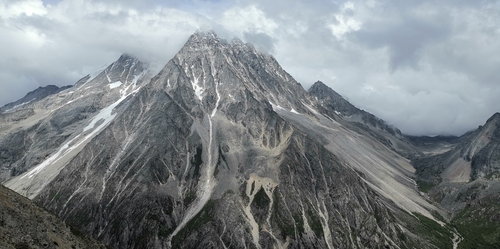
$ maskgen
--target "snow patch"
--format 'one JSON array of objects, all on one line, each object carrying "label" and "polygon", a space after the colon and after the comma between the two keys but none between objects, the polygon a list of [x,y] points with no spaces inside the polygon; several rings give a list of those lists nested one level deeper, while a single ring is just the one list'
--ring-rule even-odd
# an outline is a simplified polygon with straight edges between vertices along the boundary
[{"label": "snow patch", "polygon": [[217,94],[217,98],[216,105],[212,111],[211,116],[212,117],[214,117],[215,113],[217,112],[220,100],[220,95],[218,91],[218,85],[216,82],[215,86],[216,94]]},{"label": "snow patch", "polygon": [[[112,104],[107,107],[103,109],[94,117],[92,119],[91,123],[84,128],[82,133],[63,145],[56,153],[40,164],[20,178],[22,179],[27,176],[31,178],[37,174],[41,171],[46,167],[55,163],[61,159],[66,155],[80,146],[86,142],[97,134],[101,131],[116,117],[116,113],[113,113],[114,108],[115,108],[130,95],[137,92],[141,88],[139,87],[127,95],[126,92],[130,86],[122,93],[122,97]],[[75,144],[70,147],[71,144],[77,139],[82,136],[83,133],[88,131],[94,129],[82,139]],[[96,128],[96,124],[102,120],[102,121]]]},{"label": "snow patch", "polygon": [[4,113],[7,113],[12,111],[18,108],[26,105],[30,103],[36,99],[33,99],[27,102],[22,103],[11,108],[5,111]]},{"label": "snow patch", "polygon": [[89,82],[92,80],[87,80],[89,81],[84,82],[81,86],[76,89],[78,91],[79,90]]},{"label": "snow patch", "polygon": [[63,145],[56,153],[40,164],[34,168],[21,178],[22,179],[27,176],[30,178],[37,174],[41,171],[46,167],[58,161],[66,155],[84,143],[95,135],[100,131],[107,125],[115,118],[116,114],[112,114],[113,109],[124,100],[128,96],[122,96],[119,100],[107,107],[101,110],[98,115],[93,118],[91,123],[84,128],[83,131],[84,132],[94,128],[97,122],[103,120],[103,122],[83,139],[79,141],[75,144],[70,147],[71,144],[83,134],[80,134],[68,142]]},{"label": "snow patch", "polygon": [[292,113],[301,115],[302,114],[298,112],[293,108],[290,109],[292,110],[288,110],[281,106],[273,103],[274,102],[269,101],[269,102],[271,105],[274,111],[285,111],[290,112]]},{"label": "snow patch", "polygon": [[107,86],[111,87],[109,88],[112,89],[119,87],[123,84],[121,81],[116,81],[118,82],[111,83]]},{"label": "snow patch", "polygon": [[286,110],[284,108],[279,105],[272,103],[274,102],[269,102],[271,105],[274,111],[282,110]]},{"label": "snow patch", "polygon": [[112,113],[113,109],[124,100],[124,96],[117,101],[109,106],[103,109],[93,118],[91,123],[84,128],[84,132],[94,128],[97,122],[103,120],[103,123],[100,125],[109,123],[115,116],[115,115],[117,115]]},{"label": "snow patch", "polygon": [[26,174],[19,179],[24,179],[27,175],[29,179],[30,178],[37,174],[41,171],[47,166],[51,164],[56,162],[65,155],[69,153],[72,150],[68,150],[70,144],[80,136],[81,135],[79,135],[74,138],[68,142],[63,145],[56,153],[34,168]]},{"label": "snow patch", "polygon": [[104,70],[104,71],[108,81],[110,84],[112,82],[108,73],[107,69]]},{"label": "snow patch", "polygon": [[198,78],[195,78],[192,82],[192,86],[195,92],[196,97],[201,101],[202,101],[202,93],[203,93],[205,89],[202,87],[198,85]]},{"label": "snow patch", "polygon": [[302,104],[307,107],[310,111],[317,115],[319,115],[319,113],[315,110],[317,109],[314,109],[311,105],[305,104],[303,101]]},{"label": "snow patch", "polygon": [[[205,89],[204,88],[204,87],[199,85],[199,78],[201,77],[196,77],[193,71],[194,65],[193,65],[190,67],[191,71],[191,84],[197,98],[201,101],[203,96],[202,95]],[[188,75],[188,68],[187,64],[185,64],[184,69],[186,75]]]}]

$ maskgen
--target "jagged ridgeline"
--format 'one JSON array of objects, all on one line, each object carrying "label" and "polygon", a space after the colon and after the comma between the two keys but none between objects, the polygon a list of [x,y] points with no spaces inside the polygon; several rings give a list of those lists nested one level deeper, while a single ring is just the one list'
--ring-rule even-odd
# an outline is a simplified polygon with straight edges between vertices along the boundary
[{"label": "jagged ridgeline", "polygon": [[452,248],[453,230],[433,216],[438,210],[419,194],[414,179],[414,168],[397,152],[408,151],[412,148],[398,130],[389,126],[372,115],[345,104],[337,110],[339,98],[320,83],[308,93],[271,56],[257,51],[252,45],[236,40],[228,42],[211,33],[196,32],[156,76],[148,70],[148,65],[129,55],[124,55],[100,72],[86,77],[72,87],[1,114],[0,141],[2,179],[8,187],[31,198],[75,227],[116,248]]}]

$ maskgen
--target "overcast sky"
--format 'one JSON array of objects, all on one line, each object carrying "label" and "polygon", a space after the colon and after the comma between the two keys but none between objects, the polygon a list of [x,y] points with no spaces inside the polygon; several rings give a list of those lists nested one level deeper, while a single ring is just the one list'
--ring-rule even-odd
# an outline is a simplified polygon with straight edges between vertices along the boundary
[{"label": "overcast sky", "polygon": [[161,67],[176,54],[193,31],[211,29],[228,40],[236,37],[253,44],[262,51],[272,54],[289,73],[307,89],[317,80],[321,80],[360,108],[368,111],[401,129],[404,133],[418,135],[461,134],[482,124],[494,113],[500,111],[500,1],[465,0],[433,1],[418,0],[342,1],[304,0],[226,0],[203,1],[117,0],[100,1],[82,0],[0,0],[0,105],[17,100],[33,89],[50,84],[68,85],[114,61],[123,53],[129,53]]}]

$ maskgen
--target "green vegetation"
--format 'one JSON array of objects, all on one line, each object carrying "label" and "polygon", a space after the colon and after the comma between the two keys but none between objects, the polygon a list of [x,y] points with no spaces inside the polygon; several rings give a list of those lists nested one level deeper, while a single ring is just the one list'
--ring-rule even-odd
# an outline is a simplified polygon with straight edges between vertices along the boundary
[{"label": "green vegetation", "polygon": [[[442,226],[437,222],[418,213],[412,213],[418,220],[417,222],[408,220],[407,226],[410,231],[411,232],[420,236],[429,241],[438,248],[453,248],[452,239],[454,236],[452,232],[452,228],[446,225]],[[416,244],[412,246],[417,246]],[[406,235],[405,238],[406,241]]]},{"label": "green vegetation", "polygon": [[493,172],[489,174],[486,177],[485,175],[485,179],[490,180],[492,180],[500,178],[500,172],[496,171],[494,172]]},{"label": "green vegetation", "polygon": [[304,231],[304,220],[303,220],[301,215],[295,214],[294,213],[293,218],[295,222],[296,228],[298,233],[300,234],[304,233],[305,229]]},{"label": "green vegetation", "polygon": [[465,202],[475,199],[475,198],[480,190],[481,186],[479,185],[473,185],[475,186],[470,186],[465,192],[461,192],[457,195],[456,200],[456,201],[460,201]]},{"label": "green vegetation", "polygon": [[498,216],[500,212],[500,205],[492,203],[487,203],[488,208],[482,207],[467,207],[456,216],[452,222],[458,231],[463,237],[463,241],[459,244],[459,248],[500,248],[500,222],[492,217]]},{"label": "green vegetation", "polygon": [[323,228],[321,223],[318,217],[309,209],[307,212],[307,214],[309,218],[308,222],[311,228],[316,235],[316,236],[321,237],[323,236]]},{"label": "green vegetation", "polygon": [[188,207],[195,199],[196,197],[196,193],[195,191],[191,191],[187,193],[184,199],[184,207]]},{"label": "green vegetation", "polygon": [[443,216],[438,212],[434,210],[435,211],[431,211],[431,213],[433,216],[434,217],[440,221],[444,223],[448,223],[447,222]]},{"label": "green vegetation", "polygon": [[426,193],[428,193],[436,184],[429,182],[421,180],[417,180],[417,184],[419,191]]},{"label": "green vegetation", "polygon": [[270,199],[263,188],[260,188],[258,192],[255,195],[253,200],[253,204],[254,204],[259,208],[267,208],[270,204]]}]

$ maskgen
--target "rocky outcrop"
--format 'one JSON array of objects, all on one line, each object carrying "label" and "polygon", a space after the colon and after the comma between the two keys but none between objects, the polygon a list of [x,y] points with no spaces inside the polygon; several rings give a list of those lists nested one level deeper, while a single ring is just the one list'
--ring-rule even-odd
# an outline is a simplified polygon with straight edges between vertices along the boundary
[{"label": "rocky outcrop", "polygon": [[0,247],[5,249],[12,248],[83,248],[106,248],[103,244],[94,240],[77,229],[70,227],[54,215],[35,205],[28,199],[0,185]]}]

